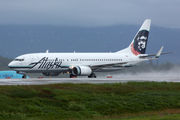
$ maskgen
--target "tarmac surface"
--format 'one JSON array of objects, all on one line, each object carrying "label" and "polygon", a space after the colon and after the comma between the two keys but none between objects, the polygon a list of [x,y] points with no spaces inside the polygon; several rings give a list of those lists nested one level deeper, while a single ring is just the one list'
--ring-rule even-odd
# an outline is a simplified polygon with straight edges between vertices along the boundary
[{"label": "tarmac surface", "polygon": [[180,82],[180,77],[168,78],[159,77],[158,79],[158,77],[144,78],[132,78],[128,77],[130,78],[121,78],[117,79],[116,77],[116,79],[112,78],[38,78],[22,79],[0,79],[0,85],[39,85],[48,84],[65,83],[95,83],[95,84],[98,83],[121,83],[119,82],[123,83],[131,81],[142,82],[149,81],[162,82],[166,81],[164,82]]}]

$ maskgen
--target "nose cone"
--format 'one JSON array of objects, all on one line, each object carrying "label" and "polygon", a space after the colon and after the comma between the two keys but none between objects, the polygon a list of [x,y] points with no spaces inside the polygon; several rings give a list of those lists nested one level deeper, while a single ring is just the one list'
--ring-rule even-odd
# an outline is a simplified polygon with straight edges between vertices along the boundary
[{"label": "nose cone", "polygon": [[15,68],[14,61],[13,61],[9,63],[8,66],[8,67],[12,69],[14,66]]}]

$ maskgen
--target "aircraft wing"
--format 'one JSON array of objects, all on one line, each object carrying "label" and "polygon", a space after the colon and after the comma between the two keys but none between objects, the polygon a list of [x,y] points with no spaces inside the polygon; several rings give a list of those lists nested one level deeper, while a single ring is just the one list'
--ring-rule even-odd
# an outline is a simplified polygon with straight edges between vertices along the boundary
[{"label": "aircraft wing", "polygon": [[101,64],[93,65],[95,64],[88,66],[91,67],[93,69],[106,67],[110,67],[114,65],[122,65],[128,63],[126,62],[119,62],[117,63],[111,63],[105,64]]}]

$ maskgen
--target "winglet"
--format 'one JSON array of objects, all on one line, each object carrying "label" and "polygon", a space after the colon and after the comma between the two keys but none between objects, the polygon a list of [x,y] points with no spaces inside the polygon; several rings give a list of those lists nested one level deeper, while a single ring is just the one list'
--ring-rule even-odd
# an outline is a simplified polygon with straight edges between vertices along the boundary
[{"label": "winglet", "polygon": [[164,46],[162,46],[160,50],[158,52],[154,58],[155,60],[155,58],[159,58],[159,56],[160,56]]}]

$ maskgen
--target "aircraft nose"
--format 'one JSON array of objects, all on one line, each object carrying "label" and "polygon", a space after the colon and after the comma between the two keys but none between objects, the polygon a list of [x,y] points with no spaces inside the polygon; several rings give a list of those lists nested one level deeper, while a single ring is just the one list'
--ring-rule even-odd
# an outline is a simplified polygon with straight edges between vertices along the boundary
[{"label": "aircraft nose", "polygon": [[13,68],[13,66],[15,66],[13,61],[9,63],[8,66],[9,68]]}]

